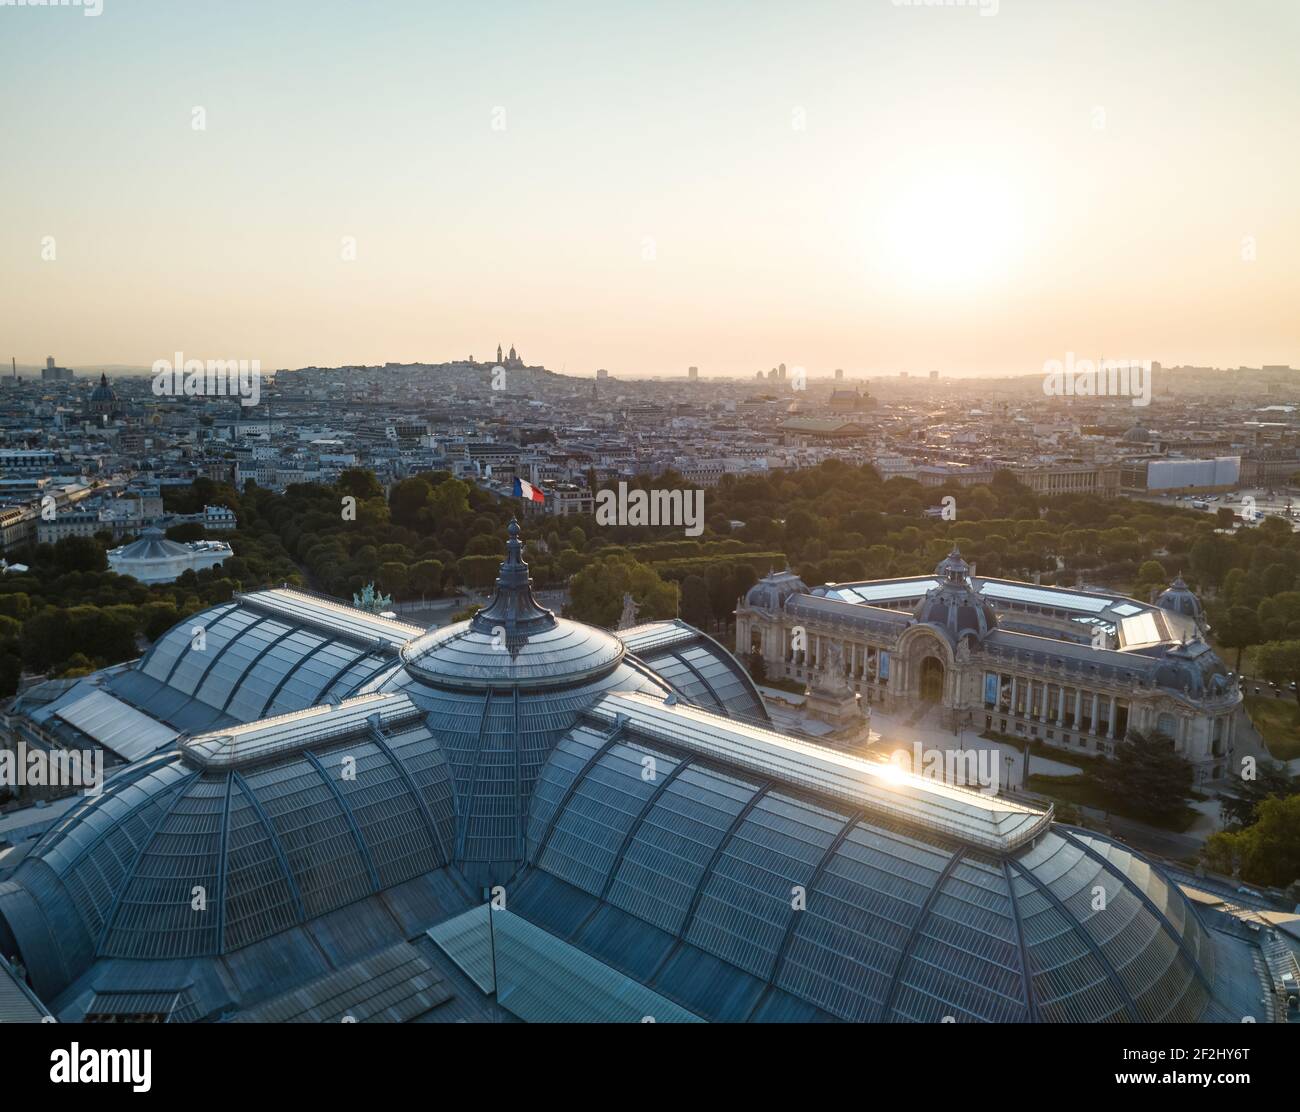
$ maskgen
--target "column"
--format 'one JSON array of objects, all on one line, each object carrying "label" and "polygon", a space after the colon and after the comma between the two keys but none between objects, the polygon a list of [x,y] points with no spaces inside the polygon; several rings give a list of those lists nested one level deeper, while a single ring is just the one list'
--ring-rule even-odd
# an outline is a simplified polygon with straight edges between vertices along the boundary
[{"label": "column", "polygon": [[1115,733],[1117,710],[1116,699],[1113,695],[1109,697],[1109,716],[1107,738],[1114,739],[1116,735]]},{"label": "column", "polygon": [[1042,694],[1040,709],[1040,722],[1045,724],[1049,721],[1048,714],[1048,707],[1050,692],[1050,686],[1045,680],[1041,682]]},{"label": "column", "polygon": [[1098,725],[1099,697],[1098,693],[1094,692],[1091,697],[1091,712],[1090,733],[1096,735],[1098,732]]},{"label": "column", "polygon": [[1015,716],[1017,712],[1018,678],[1013,674],[1011,677],[1011,688],[1010,715]]},{"label": "column", "polygon": [[1058,703],[1056,721],[1056,725],[1061,728],[1064,724],[1066,688],[1064,684],[1058,686]]}]

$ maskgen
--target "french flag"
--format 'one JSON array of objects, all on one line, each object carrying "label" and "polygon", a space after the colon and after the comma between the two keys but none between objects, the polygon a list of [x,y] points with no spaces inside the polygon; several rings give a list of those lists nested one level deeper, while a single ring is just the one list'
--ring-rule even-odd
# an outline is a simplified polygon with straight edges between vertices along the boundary
[{"label": "french flag", "polygon": [[545,497],[543,491],[524,480],[515,477],[513,492],[513,496],[539,503],[544,503]]}]

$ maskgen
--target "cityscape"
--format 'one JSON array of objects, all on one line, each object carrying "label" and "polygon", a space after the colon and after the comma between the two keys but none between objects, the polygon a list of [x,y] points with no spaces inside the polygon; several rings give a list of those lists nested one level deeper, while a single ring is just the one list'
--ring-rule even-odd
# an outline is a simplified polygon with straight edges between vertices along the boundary
[{"label": "cityscape", "polygon": [[[5,168],[14,217],[0,238],[9,358],[0,379],[0,1023],[45,1026],[33,1084],[110,1080],[147,1092],[150,1066],[98,1046],[180,1053],[139,1033],[202,1023],[244,1052],[247,1024],[830,1024],[1148,1024],[1161,1038],[1096,1043],[1097,1084],[1251,1084],[1261,1037],[1300,1020],[1300,230],[1294,202],[1235,181],[1214,217],[1182,218],[1219,179],[1153,208],[1171,167],[1119,198],[1113,160],[1165,126],[1154,88],[1082,89],[1062,150],[1113,161],[1096,206],[1062,182],[979,191],[1035,152],[1056,87],[1039,71],[1044,104],[990,90],[940,111],[932,98],[965,81],[970,57],[1009,61],[1031,42],[1071,70],[1095,34],[1152,42],[1181,26],[1189,56],[1212,48],[1214,7],[1061,3],[823,4],[801,32],[785,12],[556,4],[555,17],[591,21],[592,45],[573,44],[523,3],[473,15],[449,5],[399,5],[371,23],[347,4],[302,27],[250,5],[205,18],[144,1],[2,6],[3,61],[56,44],[91,75],[203,34],[253,50],[241,74],[296,42],[312,60],[348,35],[411,58],[404,34],[477,51],[500,32],[504,62],[548,49],[574,69],[447,96],[428,122],[450,155],[429,196],[456,199],[457,224],[417,205],[401,154],[406,74],[368,94],[394,116],[338,157],[323,120],[354,130],[364,114],[343,73],[332,118],[267,76],[274,135],[240,92],[208,83],[218,45],[201,45],[192,89],[161,83],[167,120],[133,77],[108,92],[103,187],[80,206],[60,182],[43,195]],[[735,99],[671,130],[643,97],[680,107],[685,89],[658,90],[649,60],[672,34],[712,42],[721,64],[775,37],[840,60],[836,28],[885,41],[900,68],[947,65],[915,107],[846,108],[885,79],[794,62],[767,90],[737,72]],[[864,249],[828,223],[855,173],[878,208],[874,170],[828,154],[853,129],[891,174],[927,160],[980,208],[953,214],[922,182]],[[1295,43],[1300,21],[1284,4],[1254,0],[1250,73],[1228,66],[1230,107],[1204,120],[1198,141],[1232,151],[1232,126],[1275,72],[1293,124],[1300,88],[1267,32]],[[32,163],[92,141],[70,107],[80,76],[11,136]],[[1275,105],[1248,124],[1266,149],[1242,176],[1287,176],[1298,148],[1275,140]],[[128,149],[177,160],[167,189],[192,179],[189,216],[121,157]],[[610,101],[560,122],[552,98],[601,82]],[[972,157],[967,113],[993,113],[1026,129],[1018,140],[984,119],[989,151]],[[208,161],[238,150],[259,161],[244,191]],[[865,249],[862,301],[826,286]],[[794,185],[749,177],[764,161],[827,176]],[[1053,295],[1039,263],[1078,239]],[[579,135],[613,123],[598,170]],[[1124,229],[1167,255],[1116,257]],[[595,245],[613,222],[628,258],[613,264]],[[626,138],[641,127],[673,174]],[[736,120],[753,106],[790,135]],[[796,269],[834,259],[802,292]],[[1213,1066],[1176,1048],[1220,1047]],[[748,268],[738,229],[756,219]],[[597,51],[626,48],[626,72]]]}]

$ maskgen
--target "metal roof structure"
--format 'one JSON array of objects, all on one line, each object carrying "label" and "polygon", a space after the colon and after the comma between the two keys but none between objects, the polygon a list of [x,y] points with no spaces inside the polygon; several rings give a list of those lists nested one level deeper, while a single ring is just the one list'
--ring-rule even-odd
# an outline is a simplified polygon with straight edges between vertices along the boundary
[{"label": "metal roof structure", "polygon": [[617,970],[506,909],[493,910],[485,903],[426,932],[486,993],[494,994],[499,1003],[525,1022],[596,1023],[641,1022],[704,1022],[697,1016]]},{"label": "metal roof structure", "polygon": [[402,942],[253,1007],[233,1017],[233,1022],[250,1023],[408,1022],[451,999],[452,993],[445,980],[417,948],[406,942]]},{"label": "metal roof structure", "polygon": [[871,812],[997,852],[1009,852],[1041,835],[1051,824],[1052,814],[1001,797],[950,785],[934,779],[901,771],[892,764],[870,761],[833,749],[732,721],[693,707],[637,693],[608,695],[586,712],[589,719],[612,726],[616,723],[637,736],[709,758],[736,769],[859,807]]},{"label": "metal roof structure", "polygon": [[177,733],[102,689],[87,692],[74,700],[55,707],[53,713],[107,749],[128,761],[137,759],[175,741]]},{"label": "metal roof structure", "polygon": [[[18,950],[35,991],[61,1020],[97,1015],[211,1019],[453,1021],[457,1018],[900,1021],[1191,1021],[1215,1014],[1216,949],[1180,891],[1137,855],[1098,836],[1053,825],[1051,813],[941,784],[777,733],[753,711],[758,696],[740,666],[717,642],[679,622],[652,623],[614,635],[557,617],[535,603],[515,526],[492,603],[474,619],[431,634],[291,591],[256,592],[196,615],[162,637],[141,662],[28,698],[43,714],[131,705],[175,740],[132,760],[58,818],[0,887],[0,947]],[[779,603],[900,623],[908,614],[793,592]],[[983,639],[991,654],[1067,644],[998,629]],[[492,885],[507,891],[510,909],[489,915],[480,901]],[[1204,668],[1191,645],[1177,667]]]},{"label": "metal roof structure", "polygon": [[668,682],[677,693],[696,705],[743,720],[764,723],[770,722],[763,700],[747,671],[715,639],[677,619],[641,625],[616,633],[628,650],[659,677]]},{"label": "metal roof structure", "polygon": [[13,967],[5,960],[4,955],[0,954],[0,1024],[11,1023],[42,1023],[49,1014],[44,1006],[20,977]]}]

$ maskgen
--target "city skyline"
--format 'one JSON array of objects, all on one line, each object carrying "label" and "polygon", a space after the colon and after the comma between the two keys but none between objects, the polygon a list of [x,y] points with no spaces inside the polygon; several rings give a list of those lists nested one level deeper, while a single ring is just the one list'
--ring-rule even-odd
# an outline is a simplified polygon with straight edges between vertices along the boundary
[{"label": "city skyline", "polygon": [[[777,362],[855,374],[1031,375],[1067,351],[1203,366],[1297,363],[1300,219],[1284,188],[1300,161],[1287,127],[1300,105],[1286,46],[1298,16],[1284,4],[1259,0],[1228,30],[1215,4],[998,5],[991,19],[977,7],[824,3],[812,9],[567,4],[467,12],[446,6],[396,5],[360,25],[348,4],[223,5],[220,20],[119,0],[89,20],[77,9],[8,9],[0,58],[15,88],[40,87],[42,111],[5,119],[9,158],[0,170],[9,218],[0,233],[0,293],[13,310],[7,353],[34,364],[55,350],[65,365],[149,364],[176,351],[260,360],[264,367],[331,366],[483,355],[486,335],[570,374],[657,375],[748,376]],[[280,75],[286,51],[296,59],[293,79]]]}]

